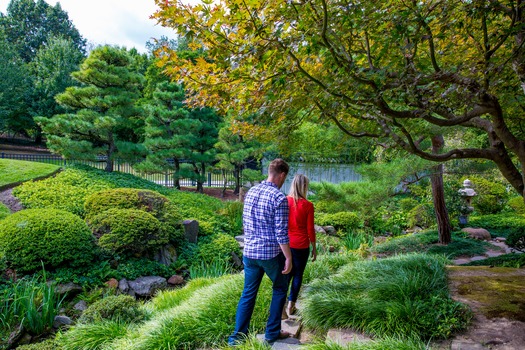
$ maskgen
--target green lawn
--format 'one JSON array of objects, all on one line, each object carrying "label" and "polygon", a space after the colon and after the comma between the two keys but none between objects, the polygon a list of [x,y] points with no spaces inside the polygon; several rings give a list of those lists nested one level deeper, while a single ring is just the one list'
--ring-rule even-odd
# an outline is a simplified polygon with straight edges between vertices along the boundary
[{"label": "green lawn", "polygon": [[60,166],[35,162],[14,160],[4,159],[0,159],[0,186],[2,186],[23,181],[25,181],[50,174],[60,168]]}]

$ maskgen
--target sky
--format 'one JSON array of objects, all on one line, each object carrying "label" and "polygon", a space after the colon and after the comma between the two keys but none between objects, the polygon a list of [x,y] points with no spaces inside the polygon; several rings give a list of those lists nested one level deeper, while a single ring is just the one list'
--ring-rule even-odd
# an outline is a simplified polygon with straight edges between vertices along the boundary
[{"label": "sky", "polygon": [[[152,38],[159,38],[164,35],[171,39],[175,37],[174,31],[157,25],[155,20],[148,18],[158,9],[153,0],[44,0],[52,6],[59,2],[63,10],[68,13],[69,18],[80,33],[88,42],[96,45],[105,44],[124,46],[129,49],[134,47],[141,52],[146,52],[145,43]],[[0,12],[5,13],[10,0],[0,0]]]}]

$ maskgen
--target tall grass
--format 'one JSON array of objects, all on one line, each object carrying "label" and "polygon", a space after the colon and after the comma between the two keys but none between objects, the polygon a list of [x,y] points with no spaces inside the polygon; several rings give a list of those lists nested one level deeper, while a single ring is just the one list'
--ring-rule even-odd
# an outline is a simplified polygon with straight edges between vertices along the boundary
[{"label": "tall grass", "polygon": [[358,255],[351,253],[325,253],[317,255],[317,260],[314,262],[308,262],[303,277],[303,283],[307,284],[315,280],[325,279],[336,274],[339,269],[340,268],[348,263],[356,261],[360,259]]},{"label": "tall grass", "polygon": [[469,321],[470,313],[466,307],[450,299],[448,291],[445,264],[445,259],[423,254],[411,254],[373,261],[358,261],[341,268],[337,274],[327,279],[313,282],[305,294],[302,312],[303,322],[307,327],[325,329],[336,327],[349,327],[374,335],[428,339],[437,338],[447,338],[453,333],[465,328]]},{"label": "tall grass", "polygon": [[[151,320],[131,331],[128,330],[128,336],[117,339],[106,348],[116,350],[132,349],[141,350],[157,350],[180,349],[214,348],[226,345],[227,337],[233,332],[237,304],[243,288],[243,276],[239,274],[223,276],[217,279],[210,285],[195,289],[191,296],[182,297],[176,293],[172,294],[175,306],[154,314]],[[270,279],[264,278],[258,296],[250,327],[250,333],[256,333],[262,331],[266,323],[272,291]],[[167,294],[163,303],[165,305],[169,304]]]},{"label": "tall grass", "polygon": [[87,350],[97,350],[104,349],[107,344],[118,338],[125,336],[128,332],[129,322],[122,322],[119,320],[105,320],[94,323],[84,324],[80,324],[73,327],[65,334],[57,339],[58,344],[64,349]]},{"label": "tall grass", "polygon": [[189,271],[190,279],[203,278],[210,278],[219,277],[224,275],[233,273],[233,269],[232,265],[228,262],[223,260],[217,259],[208,264],[203,261],[193,264],[189,267]]},{"label": "tall grass", "polygon": [[360,245],[365,244],[369,247],[372,247],[374,243],[374,237],[371,235],[365,233],[359,232],[357,233],[350,233],[345,236],[342,240],[343,246],[348,250],[357,250],[362,246]]},{"label": "tall grass", "polygon": [[325,343],[317,343],[305,346],[305,350],[424,350],[429,349],[424,343],[417,339],[403,339],[388,337],[384,338],[376,339],[369,341],[358,341],[352,342],[344,346],[338,344],[332,341],[329,341]]},{"label": "tall grass", "polygon": [[29,279],[22,279],[15,282],[9,282],[0,292],[0,325],[5,332],[20,324],[33,335],[40,335],[51,328],[55,317],[58,313],[63,299],[59,298],[55,292],[53,285],[42,282],[36,277]]}]

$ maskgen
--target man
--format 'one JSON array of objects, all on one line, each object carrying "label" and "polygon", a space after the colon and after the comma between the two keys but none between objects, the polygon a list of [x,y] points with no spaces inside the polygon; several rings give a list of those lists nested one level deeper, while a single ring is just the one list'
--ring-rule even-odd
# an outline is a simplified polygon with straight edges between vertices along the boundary
[{"label": "man", "polygon": [[281,331],[281,317],[286,298],[288,283],[286,275],[292,270],[292,260],[288,235],[288,202],[286,197],[280,190],[289,171],[289,165],[282,159],[275,159],[269,164],[267,180],[250,189],[245,198],[243,214],[243,222],[245,238],[245,243],[243,257],[245,279],[243,292],[237,307],[235,331],[228,339],[229,345],[236,345],[247,334],[259,287],[265,272],[271,280],[273,291],[269,317],[266,325],[265,338],[267,342],[272,343],[279,339],[289,337],[288,333]]}]

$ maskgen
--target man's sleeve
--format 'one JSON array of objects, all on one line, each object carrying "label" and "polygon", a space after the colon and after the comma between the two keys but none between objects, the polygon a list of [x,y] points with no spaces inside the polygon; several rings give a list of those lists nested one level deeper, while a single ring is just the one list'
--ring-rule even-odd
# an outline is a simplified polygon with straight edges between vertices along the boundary
[{"label": "man's sleeve", "polygon": [[278,244],[289,244],[288,229],[288,220],[289,210],[288,201],[285,196],[276,209],[275,222],[275,233]]}]

